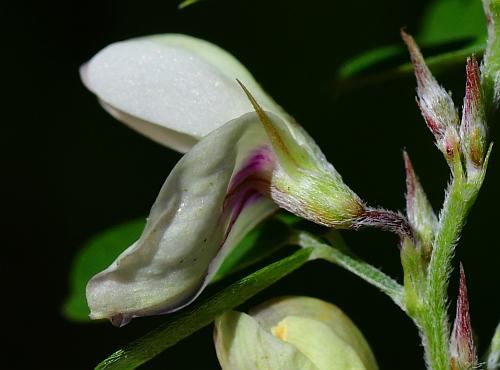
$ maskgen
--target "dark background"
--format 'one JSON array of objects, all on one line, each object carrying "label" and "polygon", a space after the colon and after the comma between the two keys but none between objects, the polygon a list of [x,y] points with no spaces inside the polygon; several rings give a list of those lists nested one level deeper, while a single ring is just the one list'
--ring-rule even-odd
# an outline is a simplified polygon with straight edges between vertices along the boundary
[{"label": "dark background", "polygon": [[[426,1],[354,1],[210,0],[179,12],[174,1],[119,1],[49,2],[6,4],[2,10],[8,29],[3,41],[4,112],[5,203],[4,240],[4,336],[10,344],[6,354],[7,368],[34,368],[89,369],[117,349],[163,322],[161,317],[140,319],[119,330],[106,323],[80,325],[65,321],[59,310],[68,289],[67,279],[72,258],[87,238],[118,223],[146,215],[162,183],[180,155],[154,143],[123,126],[106,114],[79,81],[78,66],[107,44],[127,38],[156,33],[179,32],[207,39],[230,51],[245,64],[267,91],[308,130],[347,182],[369,204],[404,210],[404,176],[401,152],[405,146],[435,208],[439,209],[448,177],[447,168],[414,104],[414,78],[404,78],[339,93],[334,85],[336,70],[344,60],[366,49],[399,41],[400,26],[416,32]],[[310,263],[250,301],[242,310],[271,296],[286,294],[305,294],[326,299],[340,306],[358,325],[370,343],[382,369],[420,369],[424,367],[418,335],[411,321],[382,294],[347,272],[324,262]],[[488,176],[457,250],[457,259],[463,260],[468,279],[473,325],[480,340],[481,354],[490,339],[500,311],[498,273],[500,246],[494,234],[498,225],[498,150],[493,151]],[[211,328],[207,328],[167,351],[143,368],[217,369],[217,363],[211,339]],[[400,280],[401,276],[396,240],[390,235],[374,231],[344,232],[344,236],[355,251]],[[463,94],[463,68],[456,68],[438,76],[460,104]],[[456,296],[456,274],[452,274],[450,297]]]}]

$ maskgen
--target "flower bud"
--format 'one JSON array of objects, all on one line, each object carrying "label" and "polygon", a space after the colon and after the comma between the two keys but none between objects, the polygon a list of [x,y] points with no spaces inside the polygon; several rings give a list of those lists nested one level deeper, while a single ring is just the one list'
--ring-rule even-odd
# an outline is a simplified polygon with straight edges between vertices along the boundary
[{"label": "flower bud", "polygon": [[452,334],[450,340],[450,350],[453,369],[462,370],[477,368],[477,359],[476,350],[473,338],[469,308],[464,270],[462,264],[460,264],[460,272],[459,295],[457,301],[456,316]]},{"label": "flower bud", "polygon": [[291,296],[274,299],[266,302],[251,310],[249,315],[233,311],[225,313],[216,319],[214,336],[218,359],[223,369],[239,370],[246,369],[292,370],[297,369],[378,369],[375,358],[361,332],[341,310],[332,304],[311,297],[295,297]]},{"label": "flower bud", "polygon": [[429,258],[435,233],[438,226],[438,220],[416,175],[409,157],[406,151],[403,152],[406,172],[406,209],[408,220],[413,230],[418,243],[423,250],[425,255]]},{"label": "flower bud", "polygon": [[467,60],[466,74],[467,78],[466,83],[466,89],[464,101],[462,120],[460,128],[460,133],[462,145],[462,150],[464,154],[467,171],[469,175],[480,173],[483,164],[487,146],[486,135],[487,137],[487,128],[485,115],[483,94],[480,83],[479,68],[476,58],[472,57]]},{"label": "flower bud", "polygon": [[458,126],[459,122],[459,116],[453,101],[451,97],[442,86],[441,87],[427,66],[423,57],[417,45],[412,37],[402,30],[401,35],[409,50],[417,81],[417,103],[421,111],[423,117],[427,125],[435,137],[437,146],[443,153],[449,163],[454,157],[459,144]]}]

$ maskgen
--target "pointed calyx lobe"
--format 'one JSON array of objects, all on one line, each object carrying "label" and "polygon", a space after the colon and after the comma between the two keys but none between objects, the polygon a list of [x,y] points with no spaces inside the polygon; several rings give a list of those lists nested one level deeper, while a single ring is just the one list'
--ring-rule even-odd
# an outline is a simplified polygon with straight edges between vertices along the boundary
[{"label": "pointed calyx lobe", "polygon": [[456,317],[454,323],[453,331],[450,340],[450,351],[452,359],[452,370],[459,370],[472,369],[477,367],[477,361],[476,350],[474,342],[470,317],[469,304],[468,300],[466,283],[463,265],[460,263],[460,272],[459,295],[457,300]]}]

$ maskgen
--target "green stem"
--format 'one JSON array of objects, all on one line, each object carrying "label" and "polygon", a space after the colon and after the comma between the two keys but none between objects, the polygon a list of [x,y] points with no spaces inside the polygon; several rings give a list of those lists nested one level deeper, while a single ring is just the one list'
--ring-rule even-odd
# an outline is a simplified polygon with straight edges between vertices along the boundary
[{"label": "green stem", "polygon": [[404,292],[402,286],[389,276],[380,270],[352,254],[341,238],[336,238],[334,245],[325,244],[305,231],[298,231],[294,242],[304,248],[314,248],[310,259],[321,259],[335,264],[347,270],[356,275],[370,284],[376,287],[386,294],[405,312],[405,307],[403,301]]},{"label": "green stem", "polygon": [[426,288],[423,293],[420,307],[418,307],[413,318],[420,329],[424,347],[426,361],[429,369],[445,370],[450,368],[449,340],[450,328],[447,311],[447,292],[449,280],[449,275],[452,269],[452,260],[456,244],[466,220],[467,214],[474,203],[483,181],[491,148],[491,146],[484,163],[482,175],[475,179],[467,179],[462,169],[460,158],[455,158],[454,176],[448,190],[440,217],[439,227],[434,241],[432,255],[427,269]]},{"label": "green stem", "polygon": [[404,310],[404,307],[402,302],[403,292],[403,287],[390,277],[375,267],[353,256],[344,253],[338,249],[325,245],[321,246],[317,246],[313,254],[316,257],[338,265],[353,273],[370,284],[376,287],[386,294],[399,306]]},{"label": "green stem", "polygon": [[448,281],[454,249],[467,214],[469,203],[463,198],[461,182],[455,178],[452,183],[442,211],[439,229],[435,241],[427,275],[428,288],[425,294],[423,312],[415,319],[422,331],[426,360],[430,369],[450,369],[450,359],[448,347],[450,331],[447,310],[447,293]]}]

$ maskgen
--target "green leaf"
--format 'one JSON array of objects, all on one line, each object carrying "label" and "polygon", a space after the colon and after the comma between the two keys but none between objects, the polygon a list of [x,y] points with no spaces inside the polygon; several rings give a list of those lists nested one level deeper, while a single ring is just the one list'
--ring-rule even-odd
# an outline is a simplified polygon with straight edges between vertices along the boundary
[{"label": "green leaf", "polygon": [[311,259],[313,248],[304,248],[285,258],[263,268],[240,280],[205,300],[201,300],[178,313],[167,317],[166,322],[156,329],[119,350],[99,364],[95,369],[134,369],[153,358],[163,351],[202,328],[210,324],[217,316],[228,310],[233,309],[264,289],[298,268]]},{"label": "green leaf", "polygon": [[342,65],[338,72],[338,76],[342,81],[364,73],[374,67],[380,64],[391,60],[392,58],[401,57],[406,51],[403,45],[389,45],[370,50],[356,56]]},{"label": "green leaf", "polygon": [[[483,54],[485,47],[486,23],[480,0],[436,0],[429,5],[422,19],[420,30],[416,35],[416,39],[421,47],[430,68],[435,72],[449,68],[450,66],[464,64],[467,57],[473,54]],[[407,52],[401,43],[384,46],[362,53],[352,58],[342,65],[337,73],[338,83],[343,87],[354,87],[387,80],[410,74],[412,73],[411,65],[408,61]]]},{"label": "green leaf", "polygon": [[63,313],[65,317],[71,320],[81,322],[89,322],[88,316],[89,310],[86,301],[85,294],[86,284],[90,278],[107,267],[115,260],[117,256],[138,239],[141,234],[145,224],[145,219],[141,218],[111,228],[101,233],[94,237],[84,245],[76,256],[73,263],[70,274],[70,293],[63,305]]},{"label": "green leaf", "polygon": [[455,41],[466,40],[481,40],[483,43],[486,35],[486,27],[484,11],[480,0],[439,0],[431,3],[424,13],[421,24],[420,31],[417,35],[417,39],[422,45],[443,44]]},{"label": "green leaf", "polygon": [[186,0],[184,1],[183,1],[178,5],[178,9],[183,9],[189,6],[204,0]]},{"label": "green leaf", "polygon": [[[413,74],[413,68],[411,63],[407,62],[388,68],[384,68],[378,65],[372,65],[366,69],[355,75],[351,75],[347,78],[339,77],[338,83],[340,87],[349,88],[359,87],[381,82]],[[485,49],[485,43],[482,44],[475,44],[452,51],[426,57],[426,63],[433,73],[437,73],[448,70],[451,67],[459,65],[465,65],[467,57],[473,54],[481,56]],[[385,60],[383,62],[385,66],[389,61]],[[429,55],[424,49],[423,54]],[[352,68],[348,66],[343,66],[346,68]]]}]

